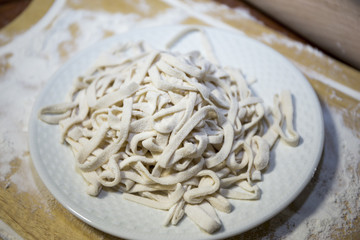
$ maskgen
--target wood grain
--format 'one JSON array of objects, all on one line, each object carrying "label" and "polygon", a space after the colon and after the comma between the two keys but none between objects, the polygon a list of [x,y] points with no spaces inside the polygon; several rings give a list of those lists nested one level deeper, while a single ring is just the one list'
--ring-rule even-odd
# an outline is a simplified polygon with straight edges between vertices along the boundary
[{"label": "wood grain", "polygon": [[2,28],[8,24],[14,19],[30,4],[31,0],[15,0],[11,1],[7,0],[0,0],[0,29]]},{"label": "wood grain", "polygon": [[[23,11],[13,19],[4,26],[1,30],[0,47],[12,41],[14,37],[23,33],[29,29],[37,23],[45,14],[50,8],[55,0],[31,0],[27,6],[24,11]],[[5,1],[15,5],[19,4],[23,4],[22,0],[17,0],[13,1]],[[7,6],[3,4],[4,12],[8,12]],[[2,16],[6,19],[10,19],[11,18]],[[12,13],[11,16],[15,16],[15,13]]]},{"label": "wood grain", "polygon": [[360,1],[354,0],[341,1],[331,0],[321,0],[317,1],[309,0],[295,0],[291,1],[283,0],[274,0],[270,1],[256,0],[245,0],[245,2],[253,5],[265,12],[285,25],[328,52],[336,56],[340,59],[350,64],[360,70]]},{"label": "wood grain", "polygon": [[[25,162],[31,162],[28,152],[24,156],[15,157],[11,163],[11,171],[0,184],[0,218],[11,227],[20,235],[26,239],[118,239],[100,231],[84,223],[69,212],[49,193],[31,164],[29,169],[31,178],[35,180],[35,191],[19,191],[20,187],[10,181],[10,177],[18,171]],[[360,90],[360,72],[325,55],[319,56],[309,51],[300,51],[293,47],[282,44],[282,41],[292,40],[297,43],[301,43],[305,47],[309,43],[303,38],[278,22],[273,20],[244,2],[235,0],[218,0],[217,2],[224,3],[230,8],[215,8],[204,13],[246,33],[249,36],[262,41],[261,37],[265,35],[271,35],[280,41],[264,42],[285,56],[294,63],[314,69],[323,76],[356,90]],[[118,12],[125,14],[137,13],[140,19],[155,18],[171,7],[160,1],[146,1],[152,8],[147,14],[141,16],[141,12],[137,12],[136,5],[144,1],[115,1],[109,0],[103,1],[67,0],[67,6],[73,10],[104,11],[112,14]],[[358,107],[359,102],[309,76],[309,80],[323,103],[340,110],[344,119],[344,124],[356,132],[360,130],[358,118],[360,111]],[[22,31],[27,30],[36,23],[35,19],[40,19],[46,11],[40,8],[40,4],[46,0],[34,0],[27,10],[3,29],[1,33],[13,33],[15,37]],[[297,214],[295,209],[292,213],[289,209],[279,213],[276,217],[241,235],[235,236],[229,239],[258,239],[266,236],[272,239],[271,235],[274,227],[283,225],[293,214]],[[241,18],[232,10],[237,7],[241,7],[248,10],[252,16],[259,20],[259,22]],[[7,61],[13,56],[12,55],[0,56],[0,75],[12,70]],[[78,36],[77,25],[69,25],[69,29],[66,29],[73,38],[74,48],[69,50],[78,51],[75,40]],[[189,15],[182,23],[206,25],[199,17]],[[356,239],[356,230],[343,234],[345,239]],[[51,21],[44,31],[55,30]],[[360,221],[352,223],[354,229],[360,229]],[[114,32],[104,31],[104,37],[111,36]],[[53,0],[47,0],[47,7],[51,6]],[[59,52],[62,57],[67,58],[66,53]],[[214,3],[209,0],[201,0],[205,3]],[[306,190],[308,194],[312,192],[311,188]],[[357,136],[360,140],[360,131]],[[334,93],[338,98],[332,97]],[[37,7],[32,3],[37,2]],[[32,179],[25,179],[24,175],[24,181]]]},{"label": "wood grain", "polygon": [[235,0],[216,0],[216,2],[227,5],[229,7],[233,9],[234,8],[240,8],[245,10],[249,12],[251,16],[252,16],[262,23],[267,27],[288,37],[296,41],[306,44],[308,44],[308,41],[293,31],[288,28],[287,29],[284,25],[270,17],[263,12],[260,11],[247,3],[243,1]]},{"label": "wood grain", "polygon": [[10,182],[9,178],[19,170],[24,161],[32,161],[29,159],[24,159],[29,157],[29,153],[26,153],[24,158],[15,158],[11,163],[12,171],[5,177],[5,181],[0,183],[0,218],[15,230],[19,235],[25,239],[33,240],[44,239],[61,239],[65,240],[80,239],[105,239],[118,239],[93,228],[75,217],[56,200],[50,193],[42,182],[32,164],[29,169],[36,184],[36,188],[28,192],[23,192],[19,190],[20,186]]}]

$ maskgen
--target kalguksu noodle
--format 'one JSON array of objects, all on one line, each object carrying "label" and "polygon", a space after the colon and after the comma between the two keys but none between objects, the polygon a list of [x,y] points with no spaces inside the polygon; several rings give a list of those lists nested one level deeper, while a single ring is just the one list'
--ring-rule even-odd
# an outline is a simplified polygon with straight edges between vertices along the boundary
[{"label": "kalguksu noodle", "polygon": [[[84,74],[76,79],[67,102],[42,108],[39,113],[39,118],[45,122],[61,126],[62,138],[71,148],[75,156],[77,168],[87,183],[87,194],[97,196],[103,187],[114,187],[121,191],[124,198],[150,207],[168,211],[164,225],[175,225],[186,215],[203,230],[209,233],[217,231],[221,226],[221,222],[215,210],[228,213],[232,210],[228,199],[255,200],[260,198],[261,192],[256,182],[263,180],[261,175],[268,165],[271,148],[279,137],[290,146],[298,145],[299,136],[293,127],[293,109],[290,91],[284,91],[274,97],[273,107],[269,110],[265,110],[262,99],[253,95],[241,71],[234,68],[223,68],[217,64],[214,55],[210,52],[211,63],[196,51],[185,54],[176,53],[168,50],[161,51],[153,49],[142,43],[127,43],[102,56],[95,65]],[[168,48],[189,31],[195,30],[190,28],[185,30],[169,42]],[[205,48],[210,49],[210,43],[205,41]]]}]

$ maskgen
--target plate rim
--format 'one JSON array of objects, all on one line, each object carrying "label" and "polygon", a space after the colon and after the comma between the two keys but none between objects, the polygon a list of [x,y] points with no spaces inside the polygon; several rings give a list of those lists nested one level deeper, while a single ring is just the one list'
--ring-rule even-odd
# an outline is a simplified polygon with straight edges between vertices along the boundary
[{"label": "plate rim", "polygon": [[301,76],[308,89],[314,96],[317,101],[314,106],[319,115],[320,130],[319,145],[321,147],[318,151],[312,166],[313,171],[308,173],[302,184],[294,194],[281,204],[278,205],[276,209],[266,216],[263,217],[261,221],[254,222],[248,226],[247,230],[228,230],[216,235],[203,235],[203,237],[193,239],[210,239],[230,237],[247,231],[267,221],[277,215],[291,203],[295,200],[308,184],[314,175],[322,155],[324,143],[324,121],[320,101],[317,96],[315,91],[307,79],[295,65],[287,58],[272,48],[265,44],[240,32],[231,31],[214,27],[201,26],[197,25],[164,25],[160,26],[139,28],[132,29],[126,32],[101,40],[94,44],[85,48],[77,53],[58,68],[47,81],[39,93],[32,107],[28,125],[29,125],[29,134],[28,139],[31,158],[37,172],[40,178],[46,187],[57,201],[79,219],[97,229],[115,236],[136,239],[141,239],[142,234],[128,235],[126,230],[120,233],[103,226],[100,226],[86,217],[87,213],[82,212],[82,209],[76,209],[64,198],[64,194],[51,183],[45,180],[43,175],[47,175],[46,171],[37,159],[40,158],[35,142],[31,139],[35,139],[38,117],[38,109],[41,104],[41,98],[51,86],[53,81],[63,70],[68,68],[73,63],[79,61],[86,53],[94,48],[104,45],[130,33],[148,31],[152,29],[167,28],[178,28],[178,29],[196,26],[203,29],[206,31],[219,31],[252,41],[274,54],[286,61],[292,69],[291,70]]}]

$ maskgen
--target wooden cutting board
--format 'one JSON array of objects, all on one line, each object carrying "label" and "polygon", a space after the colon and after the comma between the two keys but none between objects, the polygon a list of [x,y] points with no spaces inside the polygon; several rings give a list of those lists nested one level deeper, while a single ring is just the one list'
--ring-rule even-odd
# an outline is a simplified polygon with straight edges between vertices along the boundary
[{"label": "wooden cutting board", "polygon": [[[51,60],[55,58],[62,63],[76,54],[81,47],[76,40],[81,37],[82,22],[76,19],[64,23],[65,19],[61,18],[64,11],[86,11],[88,19],[96,14],[119,14],[131,20],[131,24],[126,22],[119,22],[119,28],[128,29],[147,20],[152,20],[152,25],[160,24],[171,19],[171,23],[196,24],[235,29],[270,46],[291,60],[306,76],[316,91],[323,104],[338,110],[344,119],[344,124],[356,133],[359,141],[360,122],[357,117],[360,113],[359,103],[360,81],[360,72],[325,55],[285,29],[255,11],[256,18],[246,10],[234,8],[244,4],[238,3],[230,7],[209,0],[195,1],[175,1],[171,4],[167,1],[154,0],[156,1],[129,1],[97,0],[93,1],[77,0],[58,1],[46,0],[33,0],[28,9],[13,22],[0,31],[3,36],[0,41],[0,45],[11,44],[23,37],[22,33],[30,34],[36,27],[38,35],[31,36],[35,39],[40,36],[45,38],[55,31],[62,32],[71,36],[55,46],[51,46],[51,42],[46,43],[55,49],[56,56],[46,56]],[[48,191],[40,179],[32,164],[29,152],[20,149],[17,142],[8,142],[2,137],[0,152],[0,169],[8,169],[1,179],[0,186],[0,218],[25,239],[118,239],[93,228],[79,220],[58,203]],[[0,55],[0,80],[12,74],[12,67],[10,61],[14,54],[10,51]],[[270,234],[272,230],[268,221],[256,229],[243,234],[242,237],[252,239]],[[179,9],[180,13],[172,18],[163,14],[172,9]],[[102,39],[118,33],[117,32],[103,28]],[[12,132],[18,139],[26,138],[26,130]],[[360,228],[360,221],[351,221],[352,226],[349,230]],[[4,152],[12,152],[12,161],[5,161]],[[34,86],[28,85],[29,89],[34,88],[33,92],[38,92],[42,86]],[[351,239],[353,232],[349,231],[347,238]],[[50,12],[49,18],[40,18]],[[0,116],[6,118],[6,114],[2,114],[0,108]],[[27,121],[26,115],[22,121]],[[253,15],[255,10],[250,10]],[[285,37],[284,32],[289,35]],[[360,172],[358,167],[357,174]]]}]

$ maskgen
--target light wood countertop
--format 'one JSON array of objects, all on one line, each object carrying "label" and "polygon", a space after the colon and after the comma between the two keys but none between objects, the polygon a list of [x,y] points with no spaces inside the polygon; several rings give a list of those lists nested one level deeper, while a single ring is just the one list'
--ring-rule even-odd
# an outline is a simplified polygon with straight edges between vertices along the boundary
[{"label": "light wood countertop", "polygon": [[[0,166],[0,219],[25,239],[117,239],[84,223],[67,211],[49,192],[40,179],[32,163],[27,145],[27,122],[35,98],[53,72],[79,51],[97,41],[139,26],[152,26],[161,25],[165,20],[169,24],[196,24],[235,29],[269,46],[282,54],[301,70],[312,85],[321,101],[325,123],[325,146],[323,155],[314,178],[294,202],[274,218],[247,232],[230,239],[287,239],[304,234],[311,239],[319,239],[317,229],[325,229],[326,233],[321,233],[336,239],[359,239],[360,231],[360,219],[353,216],[360,214],[358,199],[346,199],[341,203],[338,197],[343,195],[345,190],[333,190],[344,186],[359,185],[360,165],[351,166],[355,158],[359,159],[360,135],[360,71],[321,52],[303,39],[244,3],[235,1],[212,1],[208,0],[186,1],[139,0],[131,1],[96,0],[92,1],[78,0],[33,0],[27,9],[8,26],[0,30]],[[324,210],[331,206],[345,208],[341,215],[336,216],[316,218]],[[331,223],[331,228],[320,228],[327,221]],[[331,218],[343,218],[338,225]],[[0,227],[0,237],[7,233]],[[360,196],[359,188],[352,196]],[[97,28],[85,29],[92,24]],[[116,29],[107,24],[117,24]],[[19,62],[27,66],[13,65]],[[90,31],[95,37],[87,35]],[[311,224],[319,224],[317,228]]]}]

